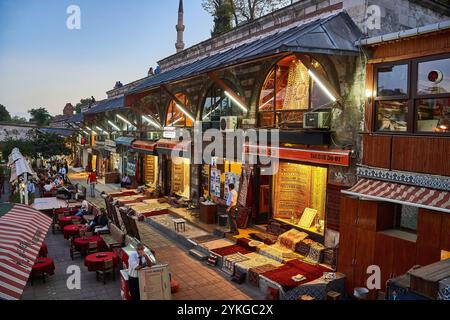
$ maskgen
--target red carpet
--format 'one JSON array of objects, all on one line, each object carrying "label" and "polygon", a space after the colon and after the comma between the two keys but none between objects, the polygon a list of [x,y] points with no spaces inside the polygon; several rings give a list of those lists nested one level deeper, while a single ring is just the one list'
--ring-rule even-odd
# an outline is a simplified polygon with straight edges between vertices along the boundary
[{"label": "red carpet", "polygon": [[231,245],[229,246],[228,246],[211,250],[214,253],[220,256],[225,256],[237,253],[246,254],[252,252],[246,249],[241,246],[237,245]]}]

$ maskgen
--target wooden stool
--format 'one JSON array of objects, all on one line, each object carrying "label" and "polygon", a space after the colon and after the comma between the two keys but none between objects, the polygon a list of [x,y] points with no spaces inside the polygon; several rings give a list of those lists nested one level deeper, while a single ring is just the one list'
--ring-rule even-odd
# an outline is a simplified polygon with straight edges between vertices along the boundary
[{"label": "wooden stool", "polygon": [[185,220],[181,218],[177,219],[173,219],[174,227],[174,228],[176,232],[180,232],[182,228],[183,232],[185,232],[185,224],[186,220]]},{"label": "wooden stool", "polygon": [[327,300],[340,300],[341,294],[337,292],[333,291],[329,291],[328,293],[327,291]]}]

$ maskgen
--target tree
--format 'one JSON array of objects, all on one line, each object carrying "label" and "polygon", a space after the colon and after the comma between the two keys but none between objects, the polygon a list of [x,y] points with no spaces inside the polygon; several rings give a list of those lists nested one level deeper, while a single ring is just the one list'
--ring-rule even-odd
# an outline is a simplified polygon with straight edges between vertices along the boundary
[{"label": "tree", "polygon": [[32,139],[34,147],[33,154],[34,158],[41,156],[45,158],[49,158],[55,155],[71,155],[71,150],[66,146],[65,139],[60,136],[56,134],[51,134],[36,132]]},{"label": "tree", "polygon": [[7,159],[13,148],[17,147],[24,156],[28,156],[33,158],[37,158],[41,156],[45,158],[49,158],[55,155],[71,155],[71,150],[66,145],[65,139],[56,134],[49,134],[36,131],[35,133],[24,139],[18,139],[8,138],[3,142],[1,150],[3,159]]},{"label": "tree", "polygon": [[11,120],[11,116],[9,112],[4,105],[0,104],[0,122],[10,122]]},{"label": "tree", "polygon": [[80,114],[82,109],[89,106],[92,102],[92,98],[84,98],[86,99],[81,99],[75,106],[75,111],[78,115],[79,112]]},{"label": "tree", "polygon": [[8,159],[8,157],[13,149],[17,147],[21,152],[24,156],[33,156],[34,154],[34,148],[32,140],[26,139],[14,139],[10,137],[9,136],[2,144],[2,148],[1,150],[3,159]]},{"label": "tree", "polygon": [[10,121],[12,123],[17,123],[21,124],[26,123],[28,122],[26,118],[17,116],[13,116]]},{"label": "tree", "polygon": [[234,22],[235,26],[242,22],[254,20],[273,11],[281,8],[291,4],[299,0],[203,0],[202,4],[204,9],[208,12],[215,17],[215,13],[221,2],[228,2],[231,8],[231,13],[234,18]]},{"label": "tree", "polygon": [[219,35],[232,29],[233,12],[233,8],[230,0],[214,0],[215,9],[213,14],[214,20],[214,28],[210,35],[213,37]]},{"label": "tree", "polygon": [[31,116],[30,122],[35,122],[39,126],[45,126],[49,125],[50,121],[51,121],[52,117],[48,112],[46,109],[41,107],[42,108],[35,108],[28,111]]}]

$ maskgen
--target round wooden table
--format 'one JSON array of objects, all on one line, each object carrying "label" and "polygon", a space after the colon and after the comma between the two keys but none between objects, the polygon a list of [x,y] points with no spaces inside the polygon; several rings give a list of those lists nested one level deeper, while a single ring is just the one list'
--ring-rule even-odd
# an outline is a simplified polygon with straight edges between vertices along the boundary
[{"label": "round wooden table", "polygon": [[105,261],[110,260],[114,261],[113,262],[115,268],[118,264],[119,259],[117,254],[113,252],[100,252],[92,254],[91,254],[85,257],[85,265],[88,269],[88,271],[94,271],[94,272],[102,269]]}]

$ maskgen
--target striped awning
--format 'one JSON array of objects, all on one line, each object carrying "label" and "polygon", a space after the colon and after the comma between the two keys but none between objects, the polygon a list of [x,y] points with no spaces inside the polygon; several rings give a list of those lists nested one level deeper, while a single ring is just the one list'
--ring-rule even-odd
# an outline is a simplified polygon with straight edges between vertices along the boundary
[{"label": "striped awning", "polygon": [[383,181],[368,179],[362,179],[354,186],[347,190],[341,191],[346,194],[370,199],[397,203],[422,208],[450,213],[450,193],[446,191],[436,190],[433,189],[402,184]]},{"label": "striped awning", "polygon": [[0,207],[8,209],[7,213],[0,217],[0,299],[13,300],[18,300],[21,296],[33,266],[51,223],[51,219],[44,214],[26,205],[8,204],[0,204]]}]

